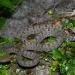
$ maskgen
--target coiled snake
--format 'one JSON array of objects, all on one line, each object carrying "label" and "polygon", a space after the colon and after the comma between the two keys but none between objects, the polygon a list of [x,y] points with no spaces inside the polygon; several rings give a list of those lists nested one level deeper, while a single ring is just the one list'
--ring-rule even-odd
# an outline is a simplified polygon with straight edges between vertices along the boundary
[{"label": "coiled snake", "polygon": [[[64,37],[63,29],[62,29],[61,25],[57,25],[57,26],[50,23],[52,22],[48,20],[51,19],[52,19],[52,15],[48,15],[47,13],[43,15],[42,15],[46,8],[47,8],[51,6],[52,6],[53,2],[53,0],[46,0],[48,1],[43,0],[39,1],[41,0],[26,0],[28,1],[24,1],[22,6],[18,8],[11,18],[7,20],[6,25],[9,25],[5,27],[2,31],[2,35],[5,36],[14,38],[15,37],[19,38],[23,41],[23,45],[18,52],[15,48],[15,51],[11,51],[14,49],[10,50],[12,49],[5,50],[9,53],[14,53],[17,55],[16,60],[17,58],[17,62],[20,66],[27,67],[32,67],[36,66],[39,62],[39,58],[37,54],[36,55],[37,51],[39,51],[43,52],[43,51],[47,52],[55,48],[58,48],[60,46],[63,41]],[[52,43],[47,44],[43,43],[44,44],[40,43],[45,40],[45,39],[50,36],[54,36],[56,38],[54,42]],[[25,62],[24,58],[28,58],[27,59]]]}]

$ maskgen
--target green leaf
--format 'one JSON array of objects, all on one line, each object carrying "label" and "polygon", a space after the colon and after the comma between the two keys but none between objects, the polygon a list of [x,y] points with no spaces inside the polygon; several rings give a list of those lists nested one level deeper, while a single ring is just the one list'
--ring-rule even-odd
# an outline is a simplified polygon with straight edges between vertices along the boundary
[{"label": "green leaf", "polygon": [[69,45],[71,47],[75,48],[75,42],[73,41],[71,41]]},{"label": "green leaf", "polygon": [[64,57],[62,53],[60,53],[62,52],[57,49],[53,49],[55,50],[52,50],[52,57],[55,59],[60,59]]},{"label": "green leaf", "polygon": [[0,16],[6,17],[10,17],[17,7],[18,6],[22,3],[23,0],[0,0],[0,13],[1,11]]},{"label": "green leaf", "polygon": [[11,75],[11,71],[9,65],[7,65],[3,64],[5,65],[0,65],[0,75]]},{"label": "green leaf", "polygon": [[75,20],[71,19],[65,19],[67,20],[63,21],[62,25],[64,25],[61,27],[66,28],[73,29],[71,28],[75,27]]},{"label": "green leaf", "polygon": [[10,0],[0,0],[0,6],[2,6],[8,8],[12,8],[13,5],[12,4]]},{"label": "green leaf", "polygon": [[12,0],[10,1],[14,4],[12,5],[17,5],[21,4],[23,0]]},{"label": "green leaf", "polygon": [[67,75],[75,75],[75,71],[69,71],[68,70]]},{"label": "green leaf", "polygon": [[71,19],[68,21],[73,24],[73,27],[75,27],[75,20]]},{"label": "green leaf", "polygon": [[53,13],[53,9],[52,11],[51,9],[46,12],[50,15],[54,14]]}]

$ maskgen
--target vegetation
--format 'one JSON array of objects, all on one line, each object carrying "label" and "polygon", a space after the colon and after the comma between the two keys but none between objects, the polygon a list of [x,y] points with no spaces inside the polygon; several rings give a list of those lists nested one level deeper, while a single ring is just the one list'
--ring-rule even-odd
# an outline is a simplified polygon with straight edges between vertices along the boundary
[{"label": "vegetation", "polygon": [[[5,50],[3,49],[2,48],[0,49],[0,75],[11,75],[11,74],[14,75],[14,73],[10,73],[13,72],[13,70],[11,70],[11,66],[10,66],[11,63],[15,63],[16,62],[15,55],[10,55],[7,52],[5,52]],[[20,40],[18,38],[11,39],[11,38],[4,38],[4,37],[0,37],[0,46],[4,46],[7,45],[10,46],[10,45],[15,45],[15,47],[18,47],[19,45],[21,46],[22,44],[20,44]],[[6,61],[4,63],[1,63],[4,60]],[[7,62],[11,62],[11,63],[7,63]],[[6,62],[6,63],[5,63]]]},{"label": "vegetation", "polygon": [[66,20],[62,22],[63,28],[66,29],[71,29],[75,28],[75,20],[73,19],[66,19]]},{"label": "vegetation", "polygon": [[9,68],[10,68],[9,65],[4,64],[6,65],[4,65],[0,64],[0,75],[11,75],[11,72]]},{"label": "vegetation", "polygon": [[56,37],[54,36],[48,36],[48,37],[42,40],[41,43],[41,44],[45,45],[43,44],[49,44],[54,42],[55,40],[56,42]]},{"label": "vegetation", "polygon": [[3,26],[4,28],[6,18],[10,17],[13,13],[19,4],[21,4],[22,0],[0,0],[0,30]]},{"label": "vegetation", "polygon": [[[22,0],[0,0],[0,29],[2,29],[5,25],[6,19],[10,17],[13,13],[19,4],[21,4]],[[11,45],[9,44],[16,45],[14,44],[18,45],[17,42],[18,44],[18,39],[7,38],[3,37],[0,36],[0,45],[3,45],[1,46],[6,45]],[[10,65],[8,64],[0,64],[0,75],[11,75],[12,73],[10,72],[12,72],[10,68]],[[6,58],[8,55],[4,50],[0,49],[0,60]]]},{"label": "vegetation", "polygon": [[[50,73],[54,72],[58,72],[62,75],[75,75],[75,50],[74,52],[75,47],[75,41],[74,44],[73,43],[74,47],[70,44],[72,43],[68,41],[69,42],[64,42],[60,48],[58,49],[56,49],[52,50],[51,55],[51,59],[50,70],[49,68],[50,72]],[[72,46],[72,47],[71,48],[71,46]],[[51,75],[52,75],[53,74],[51,74]]]},{"label": "vegetation", "polygon": [[[58,75],[75,75],[75,41],[71,41],[67,40],[64,39],[64,41],[61,46],[57,49],[53,49],[52,52],[48,53],[50,54],[51,61],[49,70],[50,74],[51,75],[55,75],[53,74],[57,72],[58,73],[60,74]],[[66,29],[71,29],[72,30],[75,26],[75,20],[71,19],[68,19],[64,21],[63,24],[63,28]]]},{"label": "vegetation", "polygon": [[[0,16],[7,17],[8,17],[12,14],[15,9],[22,1],[23,0],[0,0]],[[5,14],[5,12],[6,12],[6,13]]]},{"label": "vegetation", "polygon": [[15,39],[9,38],[0,37],[0,45],[8,45],[13,44],[14,40]]}]

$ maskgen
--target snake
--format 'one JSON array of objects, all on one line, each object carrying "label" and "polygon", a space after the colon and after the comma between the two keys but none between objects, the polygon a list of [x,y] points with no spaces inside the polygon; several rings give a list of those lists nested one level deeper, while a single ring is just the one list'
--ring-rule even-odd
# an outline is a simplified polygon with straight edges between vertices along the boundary
[{"label": "snake", "polygon": [[[45,11],[45,9],[51,6],[52,6],[53,3],[54,5],[53,0],[46,0],[48,1],[43,0],[39,1],[41,0],[26,0],[28,1],[23,1],[23,4],[18,8],[17,9],[13,15],[8,19],[7,20],[5,24],[7,25],[2,29],[2,31],[1,35],[5,37],[9,37],[13,38],[16,37],[21,39],[23,43],[22,47],[19,50],[18,48],[18,52],[16,48],[14,50],[13,47],[12,48],[11,46],[12,50],[8,47],[6,51],[10,54],[13,53],[17,54],[16,55],[16,60],[17,62],[20,66],[30,68],[35,66],[38,65],[39,61],[39,56],[37,55],[37,51],[43,52],[43,51],[47,52],[52,50],[53,49],[58,48],[62,43],[64,39],[64,35],[63,30],[61,26],[62,25],[55,25],[51,24],[51,23],[50,19],[51,20],[53,16],[48,14],[49,13],[44,13],[46,14],[42,15]],[[42,44],[41,42],[42,42],[47,38],[51,36],[54,36],[55,37],[55,41],[52,43],[47,44],[45,43]],[[69,1],[68,6],[70,3]]]}]

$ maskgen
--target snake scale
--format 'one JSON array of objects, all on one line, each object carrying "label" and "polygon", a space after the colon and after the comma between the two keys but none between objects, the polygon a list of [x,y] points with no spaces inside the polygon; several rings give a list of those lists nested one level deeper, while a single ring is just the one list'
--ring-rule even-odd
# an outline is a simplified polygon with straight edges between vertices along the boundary
[{"label": "snake scale", "polygon": [[[37,50],[38,51],[44,52],[43,51],[47,52],[55,48],[58,48],[61,44],[63,42],[64,36],[63,30],[61,26],[61,25],[56,26],[52,24],[51,25],[50,18],[51,20],[53,16],[48,14],[49,13],[45,13],[43,16],[43,14],[47,8],[49,8],[53,6],[54,9],[54,1],[52,0],[28,0],[26,1],[27,0],[23,1],[23,4],[18,8],[17,9],[13,15],[11,15],[13,16],[9,18],[6,23],[7,26],[3,29],[1,34],[4,36],[13,38],[15,37],[19,38],[23,41],[23,45],[20,50],[16,51],[18,50],[12,48],[5,50],[9,53],[15,53],[17,55],[16,59],[18,64],[23,67],[32,67],[36,66],[39,62],[39,58],[37,54]],[[74,5],[75,1],[74,0],[62,0],[63,2],[63,3],[59,1],[55,0],[56,3],[57,1],[56,5],[57,3],[56,7],[58,8],[55,9],[59,11],[60,14],[60,11],[63,12],[63,9],[65,14],[66,11],[69,11],[71,11],[74,7],[75,3]],[[56,39],[53,43],[47,44],[42,44],[41,41],[42,41],[46,38],[50,36],[55,36],[56,38]],[[59,10],[59,7],[57,7],[58,4],[58,6],[62,7],[63,5],[61,4],[64,4],[64,1],[68,2],[65,4],[65,8],[63,7],[61,11],[61,7]],[[28,60],[29,61],[24,61],[23,58],[27,58]],[[29,37],[31,36],[35,37],[33,39]],[[67,7],[71,8],[69,10],[68,9],[68,8]],[[67,10],[66,9],[65,11],[66,8]]]}]

